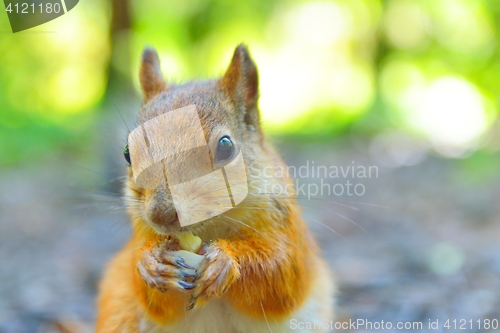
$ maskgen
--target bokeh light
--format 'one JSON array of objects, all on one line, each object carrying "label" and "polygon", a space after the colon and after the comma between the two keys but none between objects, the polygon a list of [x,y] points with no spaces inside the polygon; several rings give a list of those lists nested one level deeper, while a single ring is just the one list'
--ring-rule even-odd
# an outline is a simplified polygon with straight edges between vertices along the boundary
[{"label": "bokeh light", "polygon": [[[376,19],[368,17],[372,12],[360,1],[353,1],[352,6],[363,11],[365,15],[355,16],[349,2],[328,2],[322,1],[293,5],[277,12],[268,26],[268,35],[277,34],[281,37],[277,44],[256,54],[262,74],[261,101],[264,122],[272,128],[283,128],[298,121],[301,117],[318,109],[327,110],[336,110],[338,119],[347,118],[355,118],[367,111],[373,101],[375,92],[374,81],[374,71],[370,62],[361,55],[353,52],[354,39],[361,38],[366,42],[370,37],[361,35],[372,27],[365,26]],[[361,34],[358,25],[365,29]],[[363,18],[366,22],[358,22]]]},{"label": "bokeh light", "polygon": [[35,114],[42,119],[53,120],[67,114],[86,112],[103,98],[106,86],[106,63],[109,56],[109,48],[107,38],[107,31],[108,25],[103,14],[90,16],[88,11],[92,6],[101,7],[95,1],[91,1],[80,10],[71,11],[67,14],[38,28],[39,33],[28,32],[11,35],[1,35],[0,44],[11,50],[10,54],[5,56],[3,64],[11,68],[5,74],[9,75],[7,94],[10,106],[14,108],[13,112]]},{"label": "bokeh light", "polygon": [[408,49],[419,48],[425,45],[429,42],[430,26],[430,18],[421,1],[410,1],[404,0],[402,1],[391,1],[386,9],[383,22],[384,31],[390,44],[399,49]]},{"label": "bokeh light", "polygon": [[485,1],[467,0],[438,0],[430,8],[435,18],[435,34],[437,41],[451,51],[477,57],[483,57],[489,55],[493,49],[494,36],[494,25],[489,13],[485,10]]},{"label": "bokeh light", "polygon": [[426,89],[421,92],[420,103],[417,102],[409,111],[408,118],[408,122],[413,126],[426,135],[435,143],[439,146],[444,146],[462,148],[466,148],[477,140],[486,131],[489,121],[488,122],[487,106],[482,96],[476,87],[463,79],[451,77],[442,77],[431,83]]}]

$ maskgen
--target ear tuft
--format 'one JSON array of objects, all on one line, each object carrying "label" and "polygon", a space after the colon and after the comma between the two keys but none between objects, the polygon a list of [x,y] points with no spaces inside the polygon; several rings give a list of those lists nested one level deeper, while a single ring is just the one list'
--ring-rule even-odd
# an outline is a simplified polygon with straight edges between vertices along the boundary
[{"label": "ear tuft", "polygon": [[159,59],[157,52],[151,47],[146,47],[142,54],[142,58],[140,72],[140,82],[141,86],[144,96],[145,101],[147,102],[162,91],[166,90],[167,85],[162,76],[161,71]]},{"label": "ear tuft", "polygon": [[235,50],[229,67],[221,80],[221,87],[229,96],[229,97],[237,102],[242,102],[248,107],[254,106],[258,98],[258,75],[256,66],[254,62],[251,58],[247,49],[243,44],[239,44]]}]

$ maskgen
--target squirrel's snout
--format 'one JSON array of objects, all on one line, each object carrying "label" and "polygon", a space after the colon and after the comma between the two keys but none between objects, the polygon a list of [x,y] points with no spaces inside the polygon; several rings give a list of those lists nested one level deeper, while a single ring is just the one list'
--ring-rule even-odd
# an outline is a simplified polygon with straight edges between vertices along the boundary
[{"label": "squirrel's snout", "polygon": [[161,190],[162,191],[157,191],[149,197],[145,204],[145,210],[146,216],[150,223],[155,224],[161,226],[170,226],[178,221],[178,217],[177,212],[175,208],[171,202],[171,198],[169,194],[165,191]]},{"label": "squirrel's snout", "polygon": [[167,226],[172,224],[179,220],[175,208],[171,207],[161,207],[157,206],[151,208],[147,210],[147,216],[149,221],[153,223],[158,225]]}]

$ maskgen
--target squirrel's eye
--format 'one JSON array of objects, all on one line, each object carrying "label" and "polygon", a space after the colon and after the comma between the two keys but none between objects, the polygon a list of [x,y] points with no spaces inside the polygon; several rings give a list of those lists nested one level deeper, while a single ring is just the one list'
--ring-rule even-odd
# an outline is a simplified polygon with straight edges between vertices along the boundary
[{"label": "squirrel's eye", "polygon": [[127,144],[124,149],[123,153],[124,153],[125,160],[127,161],[128,165],[131,165],[131,161],[130,156],[128,144]]},{"label": "squirrel's eye", "polygon": [[234,145],[232,141],[226,136],[220,139],[217,146],[215,160],[216,162],[220,162],[228,159],[231,158],[234,152]]}]

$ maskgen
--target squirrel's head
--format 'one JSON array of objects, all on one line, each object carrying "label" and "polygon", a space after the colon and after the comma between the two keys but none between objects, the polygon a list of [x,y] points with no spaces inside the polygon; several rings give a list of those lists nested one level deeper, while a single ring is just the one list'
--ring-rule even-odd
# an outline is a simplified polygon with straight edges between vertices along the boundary
[{"label": "squirrel's head", "polygon": [[196,232],[216,229],[209,237],[220,237],[229,232],[240,232],[250,225],[258,213],[269,214],[271,197],[265,193],[261,185],[272,186],[274,182],[283,182],[272,177],[265,179],[263,169],[281,162],[271,147],[265,142],[260,123],[258,107],[258,76],[257,69],[245,46],[239,45],[235,51],[229,66],[224,75],[217,80],[193,81],[180,85],[167,83],[161,73],[158,55],[154,49],[146,48],[143,53],[140,74],[140,81],[145,103],[139,115],[137,127],[129,134],[125,156],[129,163],[127,195],[134,196],[129,210],[134,218],[134,227],[160,234],[173,234],[187,230]]}]

